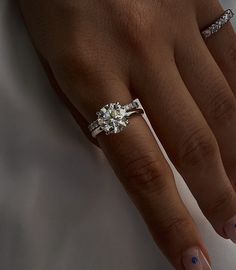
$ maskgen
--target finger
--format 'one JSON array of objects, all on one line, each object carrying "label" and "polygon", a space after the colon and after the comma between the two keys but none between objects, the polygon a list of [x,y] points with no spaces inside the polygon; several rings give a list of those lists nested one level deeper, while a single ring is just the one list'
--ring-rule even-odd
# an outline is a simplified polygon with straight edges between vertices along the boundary
[{"label": "finger", "polygon": [[86,136],[94,145],[98,146],[97,140],[92,137],[88,129],[88,123],[86,120],[71,101],[69,99],[61,89],[55,78],[55,77],[47,61],[39,54],[38,55],[46,73],[51,85],[55,91],[65,104],[76,121]]},{"label": "finger", "polygon": [[[213,35],[209,38],[205,40],[205,42],[212,55],[215,59],[223,73],[228,82],[231,87],[231,89],[236,96],[236,34],[231,22],[229,22],[218,32]],[[200,29],[204,29],[208,25],[212,23],[216,20],[223,14],[224,10],[220,3],[215,0],[208,1],[198,1],[199,5],[199,13],[198,22]],[[235,21],[235,19],[232,20]]]},{"label": "finger", "polygon": [[195,35],[192,31],[192,45],[187,45],[179,44],[178,48],[176,51],[176,60],[181,74],[191,94],[197,103],[204,116],[211,128],[218,142],[225,169],[234,187],[236,188],[236,149],[231,145],[236,135],[236,99],[229,85],[220,69],[202,40],[196,28]]},{"label": "finger", "polygon": [[[134,87],[138,89],[138,93],[141,99],[150,120],[157,134],[169,156],[187,183],[192,192],[196,198],[203,212],[212,224],[216,231],[225,238],[235,237],[235,235],[226,235],[224,229],[228,220],[236,214],[236,196],[224,169],[221,159],[218,145],[213,134],[182,80],[173,59],[172,54],[167,52],[163,54],[163,52],[156,58],[152,57],[149,63],[146,62],[146,70],[139,69],[135,77],[140,79],[133,81]],[[164,55],[164,60],[159,56]],[[139,67],[142,67],[142,63],[140,63]]]},{"label": "finger", "polygon": [[[138,116],[130,119],[130,124],[120,133],[107,136],[102,133],[97,137],[99,144],[108,158],[118,176],[145,220],[155,240],[162,250],[177,269],[183,269],[182,262],[186,265],[192,262],[192,257],[198,256],[197,260],[207,267],[207,253],[193,221],[186,208],[180,198],[176,188],[172,172],[168,164],[160,150],[150,130],[142,117]],[[116,78],[109,78],[99,75],[99,79],[92,79],[89,75],[89,80],[81,85],[81,81],[73,80],[68,89],[64,88],[63,89],[71,100],[79,110],[83,111],[84,116],[89,122],[94,120],[95,112],[107,103],[119,101],[122,105],[131,102],[131,96],[125,84]],[[86,89],[86,95],[80,93]],[[71,88],[79,90],[72,92]],[[59,74],[55,73],[56,79]]]},{"label": "finger", "polygon": [[[194,257],[197,256],[201,262],[203,269],[211,269],[209,266],[209,258],[195,224],[183,203],[177,191],[172,173],[155,141],[143,120],[139,118],[134,118],[130,124],[129,130],[125,131],[117,136],[103,137],[99,137],[99,142],[102,148],[131,198],[139,210],[142,216],[146,222],[152,234],[155,241],[173,265],[178,269],[183,269],[182,263],[186,270],[190,269]],[[202,250],[205,255],[201,255],[201,251],[199,253],[195,250]]]}]

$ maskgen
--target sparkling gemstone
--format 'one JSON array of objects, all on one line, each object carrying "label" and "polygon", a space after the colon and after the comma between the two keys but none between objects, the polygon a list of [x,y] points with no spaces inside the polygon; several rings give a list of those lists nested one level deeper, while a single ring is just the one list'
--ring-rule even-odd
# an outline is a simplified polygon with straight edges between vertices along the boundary
[{"label": "sparkling gemstone", "polygon": [[204,36],[206,37],[210,37],[212,33],[211,33],[210,29],[208,29],[204,31]]},{"label": "sparkling gemstone", "polygon": [[229,14],[226,13],[223,17],[226,22],[229,18]]},{"label": "sparkling gemstone", "polygon": [[213,24],[212,27],[212,32],[214,33],[218,32],[219,28],[220,27],[216,24]]},{"label": "sparkling gemstone", "polygon": [[224,25],[225,23],[225,19],[221,18],[220,17],[219,21],[221,25]]},{"label": "sparkling gemstone", "polygon": [[118,103],[112,103],[103,107],[98,113],[98,122],[100,126],[106,133],[107,134],[118,133],[122,131],[128,124],[128,120],[126,116],[126,111],[124,107]]}]

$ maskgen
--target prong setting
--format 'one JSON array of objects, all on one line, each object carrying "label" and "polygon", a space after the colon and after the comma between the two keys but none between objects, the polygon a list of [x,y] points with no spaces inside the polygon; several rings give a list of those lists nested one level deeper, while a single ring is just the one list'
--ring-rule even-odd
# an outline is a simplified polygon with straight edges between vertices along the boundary
[{"label": "prong setting", "polygon": [[142,107],[141,104],[137,98],[136,100],[134,100],[130,103],[126,105],[122,105],[118,102],[107,104],[103,107],[96,113],[97,117],[97,120],[91,123],[88,127],[93,137],[96,137],[99,133],[103,132],[107,135],[119,133],[125,128],[129,125],[129,118],[133,116],[134,115],[143,114],[144,112]]}]

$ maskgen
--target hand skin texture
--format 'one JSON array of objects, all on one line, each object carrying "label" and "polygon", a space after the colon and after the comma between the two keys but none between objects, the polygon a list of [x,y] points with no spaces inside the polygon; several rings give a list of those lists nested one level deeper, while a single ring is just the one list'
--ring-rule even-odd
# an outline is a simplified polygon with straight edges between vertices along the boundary
[{"label": "hand skin texture", "polygon": [[[19,0],[19,6],[35,47],[41,59],[50,80],[55,89],[63,99],[81,127],[88,136],[87,124],[96,119],[96,112],[107,103],[118,101],[122,104],[127,104],[134,98],[138,97],[144,107],[153,128],[171,160],[183,177],[206,217],[220,236],[236,241],[236,147],[232,147],[236,134],[236,36],[231,23],[227,24],[221,31],[204,42],[199,31],[205,28],[223,13],[223,9],[217,0],[54,0]],[[96,142],[104,152],[121,182],[142,215],[156,243],[177,270],[192,269],[210,269],[210,260],[203,241],[193,220],[178,194],[172,172],[157,144],[153,135],[142,117],[131,118],[129,126],[121,133],[108,136],[102,134],[98,136]]]}]

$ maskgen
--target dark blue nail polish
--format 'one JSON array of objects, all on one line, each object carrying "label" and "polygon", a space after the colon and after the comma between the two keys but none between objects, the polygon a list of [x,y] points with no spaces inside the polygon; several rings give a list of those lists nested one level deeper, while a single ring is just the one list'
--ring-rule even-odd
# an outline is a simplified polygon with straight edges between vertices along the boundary
[{"label": "dark blue nail polish", "polygon": [[193,264],[197,264],[199,261],[200,260],[196,257],[192,257],[192,262]]}]

